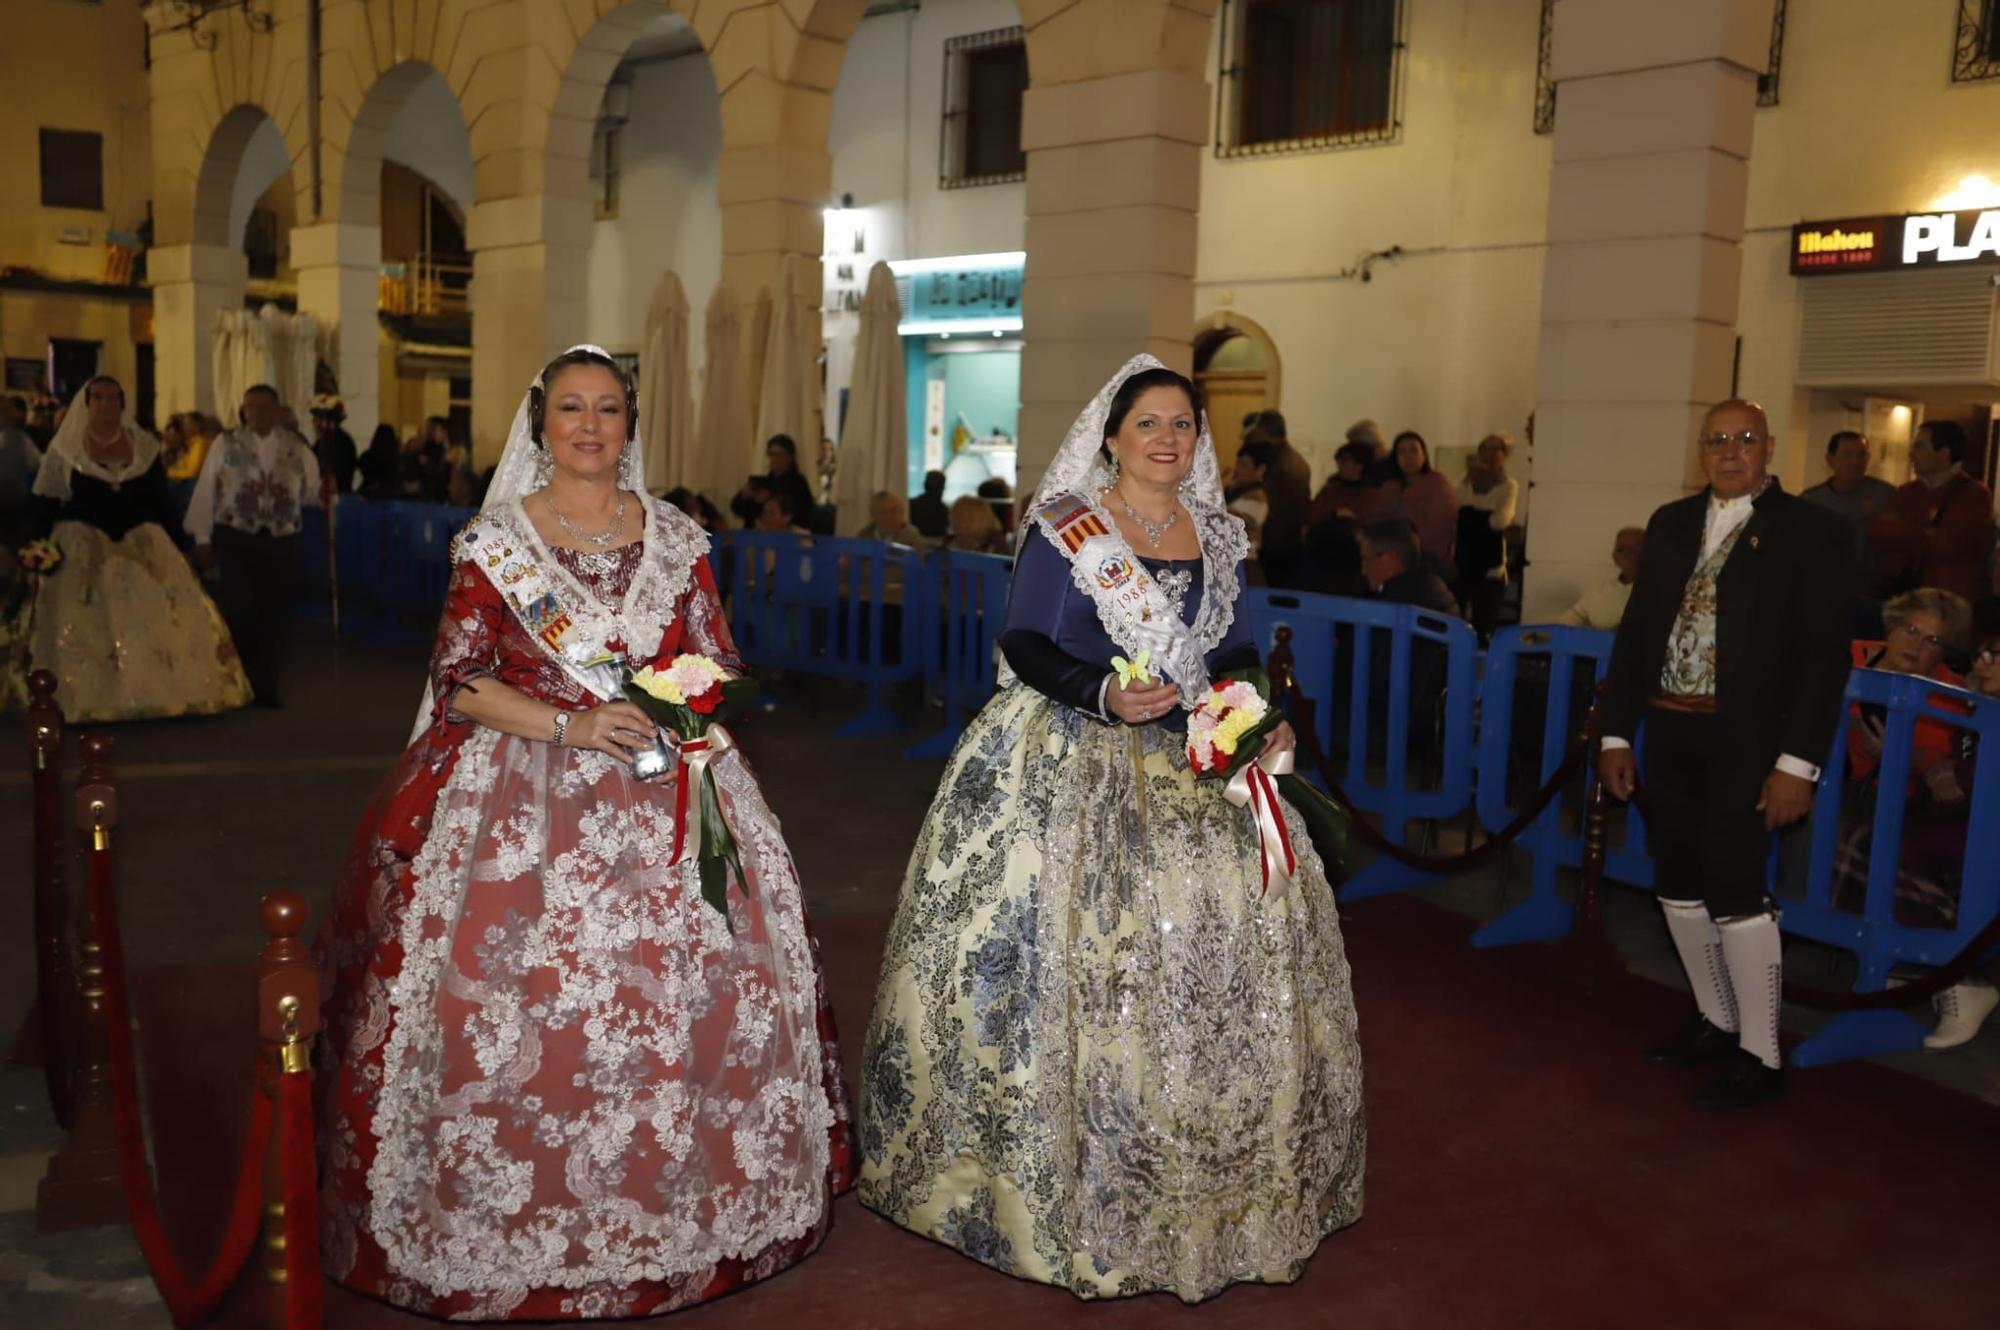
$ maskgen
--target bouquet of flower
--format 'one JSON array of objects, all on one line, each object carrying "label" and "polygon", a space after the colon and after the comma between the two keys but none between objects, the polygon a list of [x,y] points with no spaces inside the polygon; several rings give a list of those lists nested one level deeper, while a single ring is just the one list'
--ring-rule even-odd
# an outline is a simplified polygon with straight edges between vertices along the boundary
[{"label": "bouquet of flower", "polygon": [[[759,690],[755,680],[733,676],[708,657],[687,652],[674,658],[664,669],[644,668],[627,679],[625,695],[679,741],[679,761],[685,769],[676,789],[675,839],[670,863],[680,865],[691,854],[697,858],[703,898],[727,918],[727,868],[734,866],[740,881],[745,881],[736,840],[722,812],[710,762],[736,745],[722,721],[751,708]],[[688,827],[691,810],[695,826]],[[655,775],[664,764],[651,769]]]},{"label": "bouquet of flower", "polygon": [[1257,817],[1263,848],[1266,889],[1273,875],[1288,879],[1296,862],[1276,799],[1279,794],[1301,814],[1315,849],[1331,870],[1339,864],[1345,848],[1348,815],[1333,801],[1293,772],[1289,755],[1280,760],[1263,757],[1264,740],[1285,719],[1281,709],[1271,702],[1268,676],[1260,667],[1231,672],[1213,684],[1189,716],[1187,753],[1190,765],[1198,777],[1223,779],[1230,802],[1251,808]]},{"label": "bouquet of flower", "polygon": [[53,572],[62,561],[62,554],[59,546],[49,539],[31,540],[18,551],[17,558],[22,570],[31,575],[46,576]]}]

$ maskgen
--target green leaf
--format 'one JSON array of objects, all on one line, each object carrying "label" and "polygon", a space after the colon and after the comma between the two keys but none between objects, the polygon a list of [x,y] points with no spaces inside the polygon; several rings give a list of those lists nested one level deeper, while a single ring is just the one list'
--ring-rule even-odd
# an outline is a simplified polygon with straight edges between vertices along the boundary
[{"label": "green leaf", "polygon": [[1329,876],[1336,884],[1345,877],[1345,855],[1349,829],[1349,813],[1298,774],[1286,774],[1275,778],[1280,795],[1300,814],[1314,848],[1327,868]]},{"label": "green leaf", "polygon": [[705,901],[723,915],[725,923],[733,931],[733,924],[729,920],[727,901],[728,864],[722,856],[712,856],[704,852],[698,858],[702,895]]}]

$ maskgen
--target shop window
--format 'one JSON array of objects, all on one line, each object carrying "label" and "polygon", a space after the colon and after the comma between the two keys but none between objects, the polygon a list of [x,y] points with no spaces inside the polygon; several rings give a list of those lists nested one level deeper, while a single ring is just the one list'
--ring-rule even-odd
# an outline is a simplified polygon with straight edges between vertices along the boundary
[{"label": "shop window", "polygon": [[[1554,0],[1542,0],[1540,16],[1534,116],[1534,132],[1539,135],[1552,133],[1555,121],[1556,87],[1551,74]],[[1757,79],[1758,106],[1778,105],[1780,73],[1786,20],[1787,0],[1775,0],[1767,68]]]},{"label": "shop window", "polygon": [[103,210],[102,172],[102,136],[96,132],[44,129],[40,129],[40,175],[41,203],[43,207]]},{"label": "shop window", "polygon": [[1023,102],[1028,83],[1027,55],[1022,27],[1015,27],[952,38],[945,45],[944,90],[940,161],[940,185],[948,189],[1025,180],[1026,160],[1021,137]]},{"label": "shop window", "polygon": [[1952,81],[1965,82],[2000,78],[2000,0],[1959,0],[1952,72]]},{"label": "shop window", "polygon": [[1217,154],[1225,157],[1344,147],[1395,140],[1399,132],[1399,87],[1402,50],[1400,0],[1225,0],[1217,120]]}]

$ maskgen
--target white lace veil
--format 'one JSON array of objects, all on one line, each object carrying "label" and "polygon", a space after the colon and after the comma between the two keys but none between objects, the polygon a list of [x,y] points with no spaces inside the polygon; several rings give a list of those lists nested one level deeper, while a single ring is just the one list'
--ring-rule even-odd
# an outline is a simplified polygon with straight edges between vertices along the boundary
[{"label": "white lace veil", "polygon": [[[1130,359],[1099,391],[1072,426],[1029,503],[1022,510],[1023,526],[1037,509],[1060,493],[1074,493],[1092,498],[1111,484],[1115,474],[1101,452],[1112,402],[1125,380],[1142,371],[1169,368],[1156,358],[1143,353]],[[1199,433],[1193,465],[1180,487],[1181,498],[1191,511],[1201,508],[1221,510],[1225,503],[1216,455],[1205,410],[1199,414]]]},{"label": "white lace veil", "polygon": [[[62,501],[71,498],[70,475],[79,471],[112,484],[121,484],[143,475],[160,455],[161,446],[158,438],[141,427],[134,416],[122,383],[119,390],[126,403],[121,411],[120,424],[132,444],[131,461],[117,468],[107,468],[90,457],[87,446],[88,410],[86,399],[89,382],[73,396],[62,422],[49,445],[35,479],[33,494]],[[109,376],[95,376],[90,382],[102,381]]]},{"label": "white lace veil", "polygon": [[[539,372],[522,398],[509,431],[507,442],[481,508],[481,515],[496,513],[515,501],[547,486],[551,467],[548,450],[534,439],[529,422],[533,388],[545,386]],[[620,486],[647,501],[644,475],[643,449],[635,412],[620,461]],[[409,741],[413,742],[429,727],[435,703],[434,685],[428,678]],[[609,353],[595,344],[576,344],[563,353],[586,352],[611,360]],[[628,396],[628,403],[636,403],[636,390]]]},{"label": "white lace veil", "polygon": [[[514,500],[547,486],[550,464],[547,449],[533,439],[529,411],[533,389],[545,386],[539,372],[524,394],[510,428],[506,445],[482,506],[482,513],[493,512]],[[644,456],[636,415],[631,423],[631,434],[620,456],[620,487],[645,497]],[[562,354],[586,352],[610,361],[610,354],[595,344],[576,344]],[[636,401],[636,390],[629,397]]]}]

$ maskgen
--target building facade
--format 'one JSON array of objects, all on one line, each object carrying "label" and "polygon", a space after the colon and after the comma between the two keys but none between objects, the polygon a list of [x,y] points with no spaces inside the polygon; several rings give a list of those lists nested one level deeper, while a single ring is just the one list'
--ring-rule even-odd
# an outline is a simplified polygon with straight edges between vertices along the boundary
[{"label": "building facade", "polygon": [[[459,405],[480,456],[495,454],[527,378],[552,351],[585,337],[636,355],[654,285],[673,270],[687,293],[698,395],[707,301],[722,284],[743,309],[741,357],[755,375],[775,289],[824,355],[824,435],[837,434],[868,266],[895,263],[906,298],[912,476],[969,439],[990,468],[1030,485],[1083,401],[1128,354],[1145,349],[1203,377],[1226,452],[1243,409],[1278,406],[1322,474],[1347,424],[1362,417],[1423,433],[1453,478],[1484,433],[1516,435],[1516,471],[1532,477],[1527,613],[1552,610],[1605,569],[1613,533],[1693,483],[1692,431],[1702,408],[1734,390],[1770,408],[1787,485],[1817,481],[1825,435],[1849,423],[1870,429],[1892,480],[1911,428],[1928,414],[1966,419],[1983,442],[2000,385],[1987,257],[1967,248],[2000,173],[2000,25],[1984,0],[1686,0],[884,0],[254,0],[187,26],[184,7],[21,0],[25,33],[0,60],[35,112],[10,116],[0,152],[45,198],[0,220],[0,286],[0,340],[12,365],[95,339],[110,371],[151,376],[156,413],[212,404],[209,334],[217,312],[276,294],[319,317],[355,432]],[[1949,249],[1914,262],[1830,272],[1794,264],[1799,223],[1881,221],[1946,211],[1963,212]],[[61,177],[75,131],[99,135],[100,197]],[[146,286],[125,284],[103,237],[142,232]],[[749,470],[758,442],[748,435],[702,446]],[[94,63],[33,61],[46,44],[93,52]],[[813,275],[789,294],[778,277],[788,255]]]}]

